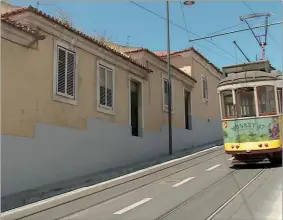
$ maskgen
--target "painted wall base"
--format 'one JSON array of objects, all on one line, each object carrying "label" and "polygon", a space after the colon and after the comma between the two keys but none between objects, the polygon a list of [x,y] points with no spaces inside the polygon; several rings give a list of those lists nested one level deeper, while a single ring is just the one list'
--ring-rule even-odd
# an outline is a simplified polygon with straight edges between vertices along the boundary
[{"label": "painted wall base", "polygon": [[[1,135],[2,153],[1,173],[2,180],[1,191],[3,197],[12,194],[22,191],[39,187],[43,185],[49,184],[105,170],[154,158],[168,153],[168,127],[164,126],[161,132],[144,132],[143,137],[131,137],[131,128],[96,119],[89,119],[88,122],[87,130],[80,130],[46,124],[35,124],[35,138],[30,138],[6,135]],[[220,120],[203,121],[193,117],[193,131],[173,128],[173,149],[176,151],[216,141],[222,138],[221,124]]]}]

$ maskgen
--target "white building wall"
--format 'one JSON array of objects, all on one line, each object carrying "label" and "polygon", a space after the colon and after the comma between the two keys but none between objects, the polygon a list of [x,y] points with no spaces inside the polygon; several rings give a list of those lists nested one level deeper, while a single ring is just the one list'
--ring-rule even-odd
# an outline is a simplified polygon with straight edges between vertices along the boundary
[{"label": "white building wall", "polygon": [[[6,135],[1,135],[2,147],[2,155],[1,172],[2,182],[1,187],[3,196],[34,188],[72,178],[94,173],[113,168],[146,160],[162,155],[168,154],[168,128],[163,127],[161,132],[144,132],[144,137],[132,137],[130,128],[101,120],[95,119],[88,119],[87,130],[80,130],[46,124],[36,124],[35,129],[35,137],[31,138]],[[193,117],[193,130],[177,129],[173,128],[173,150],[178,151],[186,148],[190,148],[221,140],[222,136],[221,128],[219,120],[203,121]]]}]

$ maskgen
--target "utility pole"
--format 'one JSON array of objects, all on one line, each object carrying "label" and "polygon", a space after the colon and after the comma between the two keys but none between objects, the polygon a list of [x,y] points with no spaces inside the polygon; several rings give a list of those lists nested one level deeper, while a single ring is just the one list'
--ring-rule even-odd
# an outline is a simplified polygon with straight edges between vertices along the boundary
[{"label": "utility pole", "polygon": [[[170,59],[170,17],[169,6],[169,2],[170,1],[166,0],[166,20],[167,48],[167,62],[168,80],[168,84],[167,82],[168,88],[168,126],[169,146],[169,155],[172,155],[173,151],[172,142],[172,79]],[[195,2],[194,0],[187,0],[183,2],[183,4],[189,6],[191,6],[196,3]]]},{"label": "utility pole", "polygon": [[166,19],[167,37],[167,61],[168,79],[168,84],[167,82],[168,88],[168,126],[169,134],[168,132],[169,138],[169,155],[172,155],[172,109],[171,84],[171,75],[170,52],[170,31],[169,12],[169,2],[170,1],[166,0]]}]

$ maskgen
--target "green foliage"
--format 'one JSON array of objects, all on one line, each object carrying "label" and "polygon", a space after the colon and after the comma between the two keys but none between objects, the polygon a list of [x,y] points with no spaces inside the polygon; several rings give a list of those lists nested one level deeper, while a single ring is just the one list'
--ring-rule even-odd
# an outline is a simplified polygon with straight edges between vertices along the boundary
[{"label": "green foliage", "polygon": [[225,142],[241,142],[239,143],[248,142],[252,142],[265,141],[270,140],[270,138],[268,134],[258,134],[251,132],[247,134],[239,134],[235,136],[230,136],[226,135],[227,133],[228,132],[223,132],[223,136],[225,140]]},{"label": "green foliage", "polygon": [[228,137],[228,133],[224,130],[223,131],[223,137],[226,138]]}]

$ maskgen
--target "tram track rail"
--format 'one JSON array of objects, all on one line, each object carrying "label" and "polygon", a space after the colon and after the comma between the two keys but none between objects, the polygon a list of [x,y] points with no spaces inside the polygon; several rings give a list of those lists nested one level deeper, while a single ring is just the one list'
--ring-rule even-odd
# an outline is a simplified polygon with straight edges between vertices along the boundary
[{"label": "tram track rail", "polygon": [[[213,156],[200,161],[192,165],[188,166],[185,167],[174,172],[174,174],[176,174],[186,170],[194,167],[202,163],[204,163],[210,160],[225,154],[223,151],[223,149],[219,149],[214,151],[205,153],[201,155],[199,155],[193,158],[186,160],[188,161],[181,162],[177,164],[166,168],[162,170],[157,171],[156,173],[163,171],[164,171],[173,167],[176,166],[190,162],[194,160],[202,157],[207,155],[215,153],[219,151],[222,151],[222,152],[217,154]],[[151,184],[153,184],[171,176],[172,175],[174,175],[171,173],[167,175],[147,183],[123,193],[120,194],[107,199],[88,207],[87,207],[80,211],[82,211],[86,210],[94,206],[102,204],[110,200],[114,199],[132,192],[136,190],[138,190]],[[75,213],[71,213],[63,217],[68,217],[78,212],[73,212]],[[60,220],[62,217],[57,219],[55,220]],[[129,181],[130,182],[134,180]],[[148,174],[151,175],[153,174]]]},{"label": "tram track rail", "polygon": [[166,178],[174,174],[181,172],[205,162],[225,154],[222,148],[218,148],[211,151],[202,152],[179,162],[168,165],[165,167],[155,171],[141,175],[114,185],[102,188],[98,191],[87,193],[82,193],[79,195],[74,195],[70,192],[72,199],[66,198],[65,197],[59,201],[50,198],[43,203],[42,201],[36,202],[23,208],[18,208],[3,213],[3,219],[11,220],[22,219],[45,219],[46,216],[52,216],[52,220],[58,220],[101,204],[117,197],[122,196]]},{"label": "tram track rail", "polygon": [[[181,208],[202,196],[204,193],[208,192],[214,188],[216,186],[224,181],[228,178],[232,176],[234,179],[234,175],[240,172],[242,170],[238,169],[235,169],[228,173],[220,179],[211,184],[207,187],[197,193],[189,198],[188,198],[177,205],[154,220],[162,220],[168,217],[174,213],[180,210]],[[266,167],[265,167],[255,174],[253,178],[250,180],[242,187],[232,196],[211,213],[205,220],[211,220],[229,204],[243,191],[251,184],[260,176],[266,171]]]},{"label": "tram track rail", "polygon": [[[108,199],[97,204],[98,205],[102,203],[118,197],[122,195],[124,195],[130,193],[134,191],[142,188],[149,185],[160,181],[161,180],[171,176],[172,175],[174,175],[171,173],[167,175],[160,178],[154,180],[150,182],[138,187],[120,195],[115,196],[110,199]],[[204,163],[208,161],[217,157],[225,154],[225,151],[214,156],[208,158],[202,161],[198,162],[197,163],[178,170],[179,171],[174,172],[174,174],[176,174],[186,170],[194,167],[202,163]],[[203,155],[199,156],[198,156],[194,158],[184,162],[182,162],[173,166],[171,166],[162,170],[155,172],[156,173],[160,172],[178,165],[186,163],[198,158],[202,157],[203,156],[208,155],[216,152],[210,152]],[[154,174],[153,172],[152,174],[148,174],[150,175]],[[217,150],[217,151],[221,151],[222,149],[221,150]],[[134,180],[129,181],[130,182]],[[105,190],[107,190],[106,188]]]},{"label": "tram track rail", "polygon": [[[261,169],[261,171],[256,174],[251,180],[242,187],[241,188],[240,190],[231,197],[222,205],[217,209],[208,217],[204,220],[211,220],[220,212],[229,204],[243,191],[257,179],[258,179],[258,177],[262,175],[266,170],[267,169]],[[250,213],[251,215],[251,212]]]}]

